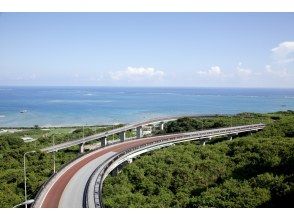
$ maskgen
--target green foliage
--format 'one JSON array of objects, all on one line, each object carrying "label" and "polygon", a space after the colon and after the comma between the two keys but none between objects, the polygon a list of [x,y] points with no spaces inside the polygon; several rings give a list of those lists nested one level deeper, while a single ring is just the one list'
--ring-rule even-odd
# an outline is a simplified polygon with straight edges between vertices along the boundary
[{"label": "green foliage", "polygon": [[166,124],[165,129],[166,133],[189,131],[215,127],[250,123],[266,122],[267,126],[264,130],[254,134],[235,138],[231,141],[220,139],[204,146],[198,145],[194,142],[178,144],[172,147],[155,151],[142,156],[126,167],[116,176],[108,176],[104,182],[103,193],[103,202],[106,207],[293,207],[294,189],[294,141],[293,137],[294,125],[294,112],[288,111],[263,115],[250,113],[244,113],[231,117],[224,117],[218,116],[210,118],[183,118]]},{"label": "green foliage", "polygon": [[[12,207],[24,201],[24,187],[23,164],[23,157],[24,153],[32,150],[36,150],[36,153],[29,154],[26,156],[27,178],[27,186],[28,198],[33,198],[42,184],[52,175],[53,169],[53,161],[52,154],[47,154],[39,152],[39,146],[33,142],[29,143],[24,143],[19,134],[15,133],[15,134],[0,135],[0,169],[1,167],[0,176],[0,207]],[[78,149],[70,149],[66,151],[59,151],[56,155],[56,163],[57,169],[63,164],[78,156]]]},{"label": "green foliage", "polygon": [[34,125],[34,129],[40,129],[39,125]]},{"label": "green foliage", "polygon": [[[106,178],[103,190],[103,200],[106,207],[293,207],[294,189],[294,142],[293,138],[294,124],[294,111],[266,114],[244,113],[233,116],[223,116],[188,118],[184,118],[166,124],[164,133],[169,133],[190,131],[227,126],[264,122],[268,125],[263,131],[256,133],[251,136],[237,138],[230,142],[222,139],[216,141],[212,140],[207,146],[199,146],[197,142],[178,144],[173,147],[156,151],[143,156],[129,165],[117,176],[110,176]],[[28,197],[32,199],[42,184],[53,174],[53,159],[52,154],[41,153],[39,149],[52,145],[53,135],[56,144],[82,137],[83,131],[82,127],[72,128],[56,128],[45,130],[36,126],[35,128],[27,129],[11,134],[0,134],[0,207],[11,207],[24,201],[23,154],[28,151],[34,150],[38,152],[27,155],[27,175]],[[78,147],[73,147],[56,153],[56,165],[57,169],[78,155]],[[112,129],[112,125],[107,127],[84,127],[85,136]],[[26,144],[20,137],[29,136],[38,140]],[[127,132],[128,137],[134,136],[132,132]],[[115,139],[119,137],[115,135]]]},{"label": "green foliage", "polygon": [[[272,117],[281,117],[277,116],[263,115],[254,113],[242,113],[237,115],[227,116],[217,116],[219,115],[208,117],[202,117],[200,116],[196,118],[192,118],[186,117],[180,118],[175,121],[167,122],[164,126],[164,133],[175,133],[189,131],[193,131],[205,129],[209,129],[232,126],[241,125],[264,122],[271,123],[278,119]],[[157,133],[161,133],[158,130]]]},{"label": "green foliage", "polygon": [[234,179],[230,179],[216,187],[209,188],[198,197],[194,197],[190,199],[190,207],[223,207],[240,208],[244,208],[257,207],[269,201],[271,197],[269,189],[256,187],[256,188],[250,186],[250,184],[246,181],[238,181]]},{"label": "green foliage", "polygon": [[[61,128],[42,129],[37,125],[32,128],[23,128],[14,133],[0,134],[0,207],[11,207],[24,201],[24,188],[23,165],[23,156],[25,152],[34,150],[38,152],[26,156],[27,172],[27,182],[28,198],[33,198],[42,184],[53,174],[53,154],[42,153],[38,150],[45,147],[52,146],[54,137],[54,143],[57,144],[71,140],[79,139],[83,136],[83,127]],[[77,146],[75,146],[64,150],[56,152],[56,168],[57,170],[64,164],[77,157],[79,150]],[[112,129],[123,125],[117,125],[115,126],[84,126],[84,135],[87,136]],[[28,136],[37,140],[26,144],[21,138]]]},{"label": "green foliage", "polygon": [[7,135],[5,135],[0,136],[0,146],[2,150],[10,148],[8,149],[15,149],[19,147],[17,146],[22,146],[24,144],[23,140],[18,137]]}]

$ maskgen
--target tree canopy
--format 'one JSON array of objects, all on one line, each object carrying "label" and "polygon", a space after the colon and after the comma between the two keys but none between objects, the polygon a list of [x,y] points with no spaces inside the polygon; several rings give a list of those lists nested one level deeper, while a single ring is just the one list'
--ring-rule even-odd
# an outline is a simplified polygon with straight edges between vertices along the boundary
[{"label": "tree canopy", "polygon": [[[249,119],[255,121],[263,120],[269,122],[264,130],[251,135],[236,137],[231,141],[227,139],[221,139],[202,146],[199,142],[182,143],[171,147],[155,151],[141,156],[132,163],[124,167],[121,173],[116,176],[108,176],[104,182],[103,193],[103,202],[106,207],[293,207],[294,177],[294,141],[293,137],[294,125],[294,115],[292,111],[265,115],[253,114],[246,113],[235,116],[232,122],[237,123],[239,116],[242,123]],[[188,131],[200,129],[203,123],[205,128],[217,127],[227,125],[231,119],[216,117],[203,120],[199,123],[200,119],[183,118],[173,122],[169,122],[165,127],[165,133]]]}]

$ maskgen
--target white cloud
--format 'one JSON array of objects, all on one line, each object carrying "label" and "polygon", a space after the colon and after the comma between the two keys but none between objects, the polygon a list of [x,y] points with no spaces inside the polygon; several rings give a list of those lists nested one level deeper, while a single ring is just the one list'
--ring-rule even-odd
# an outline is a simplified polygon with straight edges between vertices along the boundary
[{"label": "white cloud", "polygon": [[163,77],[164,73],[164,72],[160,70],[156,70],[155,68],[151,67],[146,67],[148,68],[142,67],[128,67],[124,70],[117,71],[115,72],[111,72],[110,75],[113,80],[121,80],[123,79],[132,80],[149,79],[160,79]]},{"label": "white cloud", "polygon": [[209,74],[214,75],[221,75],[222,73],[222,72],[219,66],[212,66],[208,71]]},{"label": "white cloud", "polygon": [[274,58],[279,63],[286,63],[293,62],[294,60],[294,41],[286,41],[288,42],[283,42],[281,43],[276,47],[272,49],[271,50],[273,54]]},{"label": "white cloud", "polygon": [[274,76],[283,77],[281,78],[286,77],[288,76],[288,72],[287,68],[283,67],[281,68],[280,66],[276,67],[273,68],[271,65],[266,65],[265,68],[265,72]]},{"label": "white cloud", "polygon": [[203,70],[196,72],[200,75],[204,75],[213,76],[219,76],[223,75],[223,72],[222,72],[220,67],[218,66],[214,66],[210,67],[207,71],[203,71]]},{"label": "white cloud", "polygon": [[241,62],[239,62],[236,68],[237,74],[238,76],[243,77],[247,77],[251,75],[252,74],[252,70],[248,68],[243,68],[243,66]]},{"label": "white cloud", "polygon": [[273,71],[271,65],[267,65],[266,64],[265,69],[267,73],[272,73]]}]

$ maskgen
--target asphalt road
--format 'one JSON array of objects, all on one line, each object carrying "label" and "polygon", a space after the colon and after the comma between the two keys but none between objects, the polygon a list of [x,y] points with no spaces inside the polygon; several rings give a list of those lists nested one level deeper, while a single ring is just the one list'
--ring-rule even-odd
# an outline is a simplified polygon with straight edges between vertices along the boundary
[{"label": "asphalt road", "polygon": [[116,153],[111,151],[93,160],[76,172],[69,182],[66,186],[61,196],[58,207],[61,208],[65,208],[69,207],[74,208],[83,208],[83,199],[84,189],[88,180],[89,179],[91,175],[100,163],[114,155]]},{"label": "asphalt road", "polygon": [[[223,132],[227,130],[230,133],[234,133],[245,132],[244,126],[235,127],[209,130],[196,132],[158,136],[127,141],[103,148],[85,155],[70,164],[58,173],[46,186],[42,191],[39,197],[35,203],[34,207],[52,208],[63,207],[82,207],[83,197],[83,192],[86,184],[91,174],[100,163],[115,153],[124,151],[124,150],[142,145],[152,143],[156,141],[165,141],[173,138],[188,137],[192,134],[202,134],[207,133],[211,135],[215,132],[217,133],[221,131]],[[251,129],[256,130],[256,127]]]},{"label": "asphalt road", "polygon": [[[167,139],[171,137],[184,136],[181,134],[175,134],[173,135],[169,135],[154,137],[133,140],[120,143],[108,147],[94,152],[81,158],[76,162],[72,164],[56,179],[52,180],[48,187],[48,190],[43,190],[40,201],[36,201],[35,207],[50,208],[54,208],[61,207],[65,207],[65,204],[71,204],[75,207],[81,205],[76,202],[70,202],[67,200],[72,200],[76,201],[81,198],[81,193],[74,193],[79,190],[84,190],[84,188],[80,189],[72,189],[71,187],[80,185],[81,186],[85,185],[88,179],[88,178],[81,179],[78,177],[85,177],[88,175],[83,176],[83,175],[80,171],[83,167],[83,170],[91,170],[94,163],[89,163],[95,159],[96,162],[103,159],[102,155],[109,155],[113,153],[122,151],[126,149],[130,148],[144,144],[150,143],[156,140],[162,140]],[[70,206],[66,206],[67,208],[72,207]],[[82,198],[80,202],[82,204]]]},{"label": "asphalt road", "polygon": [[[67,148],[84,143],[95,140],[102,139],[100,138],[105,137],[112,136],[110,135],[121,133],[119,132],[130,130],[142,126],[149,124],[156,123],[156,122],[176,120],[177,118],[184,117],[182,116],[174,116],[172,117],[168,117],[153,119],[147,121],[130,124],[128,124],[122,127],[92,135],[77,140],[65,142],[60,144],[55,145],[42,149],[42,151],[47,152],[51,152]],[[189,116],[193,118],[193,115]]]}]

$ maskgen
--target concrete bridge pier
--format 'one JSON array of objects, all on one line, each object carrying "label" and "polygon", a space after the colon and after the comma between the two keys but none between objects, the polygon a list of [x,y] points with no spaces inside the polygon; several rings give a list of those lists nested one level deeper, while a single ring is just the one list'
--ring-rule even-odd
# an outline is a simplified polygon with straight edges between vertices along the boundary
[{"label": "concrete bridge pier", "polygon": [[142,126],[140,126],[136,128],[136,136],[139,140],[140,137],[141,139],[143,135]]},{"label": "concrete bridge pier", "polygon": [[160,122],[159,125],[161,131],[165,130],[164,129],[164,122]]},{"label": "concrete bridge pier", "polygon": [[124,142],[126,138],[126,131],[122,131],[119,135],[120,139],[120,142]]},{"label": "concrete bridge pier", "polygon": [[83,143],[79,145],[80,149],[79,147],[80,153],[84,153],[84,144],[86,143]]},{"label": "concrete bridge pier", "polygon": [[107,137],[102,137],[101,140],[101,147],[103,147],[107,146]]},{"label": "concrete bridge pier", "polygon": [[203,145],[201,146],[205,146],[207,141],[209,140],[207,139],[202,139],[202,141],[200,143]]},{"label": "concrete bridge pier", "polygon": [[207,141],[211,140],[212,138],[213,137],[209,137],[207,138],[202,140],[202,145],[205,146]]},{"label": "concrete bridge pier", "polygon": [[119,175],[120,169],[118,165],[117,167],[113,169],[110,173],[111,176],[116,176],[118,173]]},{"label": "concrete bridge pier", "polygon": [[232,141],[233,137],[231,136],[230,135],[229,140]]}]

